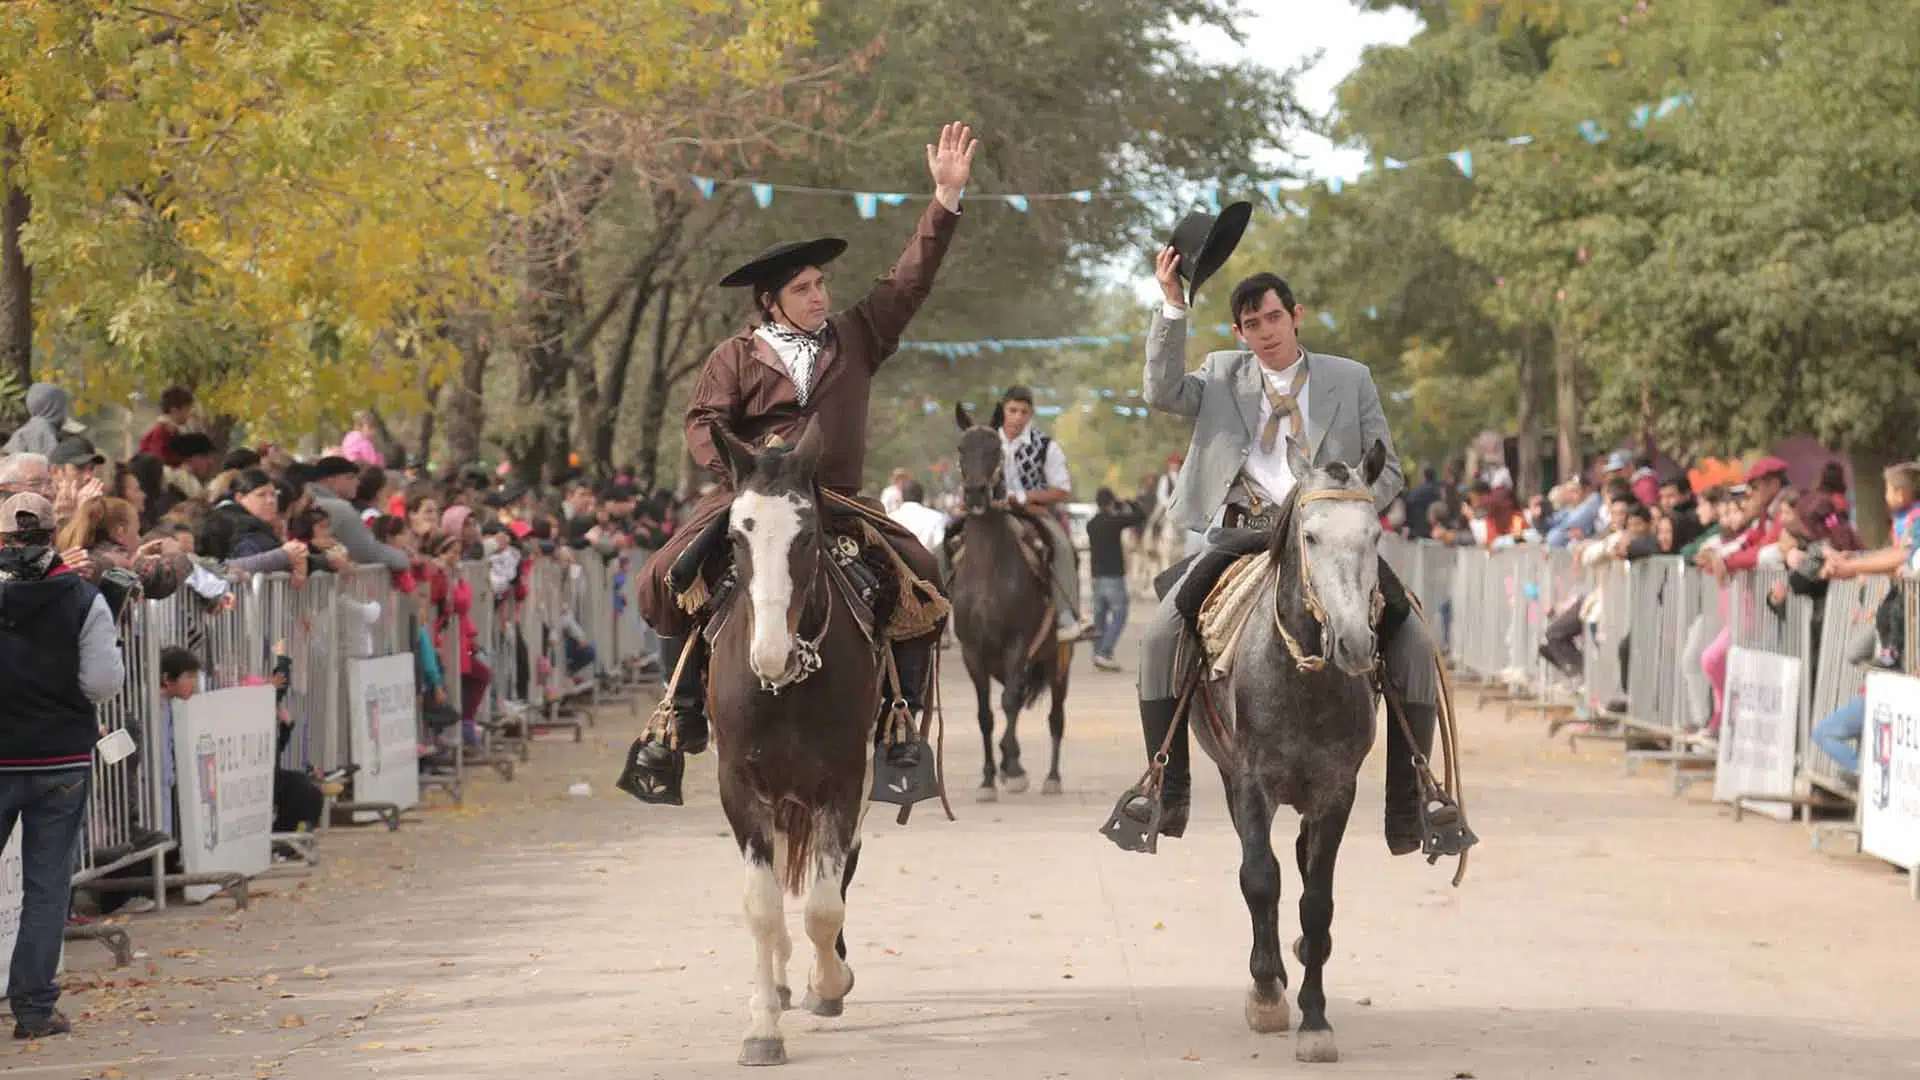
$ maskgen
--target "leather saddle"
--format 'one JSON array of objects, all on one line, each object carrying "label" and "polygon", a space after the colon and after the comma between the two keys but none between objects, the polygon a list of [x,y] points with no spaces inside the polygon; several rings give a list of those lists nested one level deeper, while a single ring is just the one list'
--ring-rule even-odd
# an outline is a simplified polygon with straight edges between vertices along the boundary
[{"label": "leather saddle", "polygon": [[[1008,509],[1008,515],[1014,522],[1022,556],[1029,569],[1043,585],[1051,580],[1052,535],[1039,521],[1032,510],[1017,506]],[[965,531],[971,519],[963,517],[957,520],[958,527],[950,529],[944,545],[950,565],[957,566],[965,551]]]}]

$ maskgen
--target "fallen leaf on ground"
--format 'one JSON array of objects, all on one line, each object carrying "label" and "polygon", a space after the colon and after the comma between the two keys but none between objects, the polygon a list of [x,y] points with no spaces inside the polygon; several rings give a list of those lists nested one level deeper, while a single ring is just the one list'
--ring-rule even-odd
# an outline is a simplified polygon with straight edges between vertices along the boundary
[{"label": "fallen leaf on ground", "polygon": [[282,1029],[295,1029],[305,1027],[305,1020],[299,1014],[288,1014],[280,1020],[278,1026]]},{"label": "fallen leaf on ground", "polygon": [[361,1051],[375,1051],[384,1049],[385,1044],[382,1042],[375,1041],[361,1044],[356,1048]]}]

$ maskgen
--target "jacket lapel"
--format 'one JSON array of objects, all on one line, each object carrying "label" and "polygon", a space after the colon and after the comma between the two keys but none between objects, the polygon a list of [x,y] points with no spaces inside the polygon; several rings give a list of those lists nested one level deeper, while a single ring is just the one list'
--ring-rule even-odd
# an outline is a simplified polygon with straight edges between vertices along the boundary
[{"label": "jacket lapel", "polygon": [[1307,419],[1308,437],[1311,450],[1311,461],[1315,464],[1324,464],[1320,458],[1327,432],[1335,425],[1340,409],[1340,397],[1331,382],[1331,374],[1327,365],[1315,363],[1319,356],[1309,352],[1306,359],[1309,374]]},{"label": "jacket lapel", "polygon": [[1249,435],[1249,439],[1257,439],[1263,392],[1260,385],[1261,379],[1259,359],[1252,352],[1242,353],[1239,371],[1235,381],[1235,398]]}]

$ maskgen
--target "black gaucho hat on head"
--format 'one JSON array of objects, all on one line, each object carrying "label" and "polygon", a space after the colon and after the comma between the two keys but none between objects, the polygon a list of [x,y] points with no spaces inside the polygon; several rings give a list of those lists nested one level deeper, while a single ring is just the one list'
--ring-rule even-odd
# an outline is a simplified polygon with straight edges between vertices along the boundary
[{"label": "black gaucho hat on head", "polygon": [[1235,249],[1247,226],[1252,210],[1251,203],[1242,201],[1230,204],[1216,217],[1203,211],[1190,212],[1176,227],[1168,244],[1181,255],[1176,273],[1188,282],[1186,294],[1190,305],[1202,284],[1221,268]]},{"label": "black gaucho hat on head", "polygon": [[824,266],[843,254],[848,245],[844,239],[828,237],[805,241],[790,241],[774,245],[725,276],[719,284],[724,287],[753,287],[759,290],[781,288],[804,268]]}]

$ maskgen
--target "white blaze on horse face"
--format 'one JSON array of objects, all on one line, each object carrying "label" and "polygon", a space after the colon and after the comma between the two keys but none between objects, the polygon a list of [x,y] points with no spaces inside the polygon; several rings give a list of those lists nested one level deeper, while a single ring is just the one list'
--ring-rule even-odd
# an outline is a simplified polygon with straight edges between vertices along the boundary
[{"label": "white blaze on horse face", "polygon": [[1307,573],[1325,613],[1329,658],[1350,675],[1364,671],[1373,660],[1372,619],[1372,597],[1378,582],[1377,544],[1379,527],[1371,502],[1317,503],[1301,522],[1307,536]]},{"label": "white blaze on horse face", "polygon": [[748,662],[756,676],[777,681],[787,669],[794,643],[787,618],[794,591],[789,554],[802,529],[801,510],[807,505],[796,496],[744,492],[733,501],[729,529],[745,538],[751,562],[749,590],[753,620]]}]

